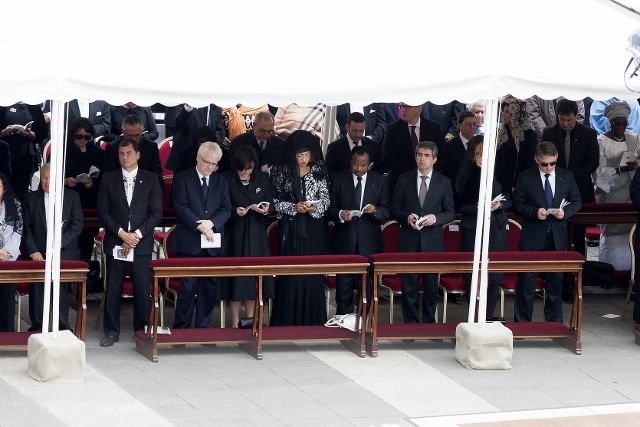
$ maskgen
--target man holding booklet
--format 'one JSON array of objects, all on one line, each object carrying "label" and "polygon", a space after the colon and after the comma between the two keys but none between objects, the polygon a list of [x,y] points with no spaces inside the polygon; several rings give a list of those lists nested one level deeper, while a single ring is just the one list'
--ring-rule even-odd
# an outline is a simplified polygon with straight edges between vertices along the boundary
[{"label": "man holding booklet", "polygon": [[103,175],[98,197],[98,218],[105,231],[103,246],[106,256],[106,293],[104,305],[104,330],[105,336],[99,344],[103,347],[108,347],[119,341],[120,325],[120,303],[123,284],[128,266],[130,269],[134,303],[134,331],[143,330],[149,319],[150,275],[148,266],[152,258],[153,242],[153,231],[162,218],[162,194],[156,175],[137,167],[140,155],[138,141],[124,137],[118,144],[118,157],[121,168]]},{"label": "man holding booklet", "polygon": [[[334,223],[333,242],[333,249],[336,254],[357,254],[368,257],[372,254],[384,252],[382,234],[379,221],[385,221],[389,216],[388,203],[388,192],[385,178],[374,172],[369,172],[370,158],[370,152],[367,146],[355,146],[351,153],[350,170],[337,173],[333,178],[331,189],[329,216]],[[336,314],[341,315],[353,312],[354,307],[353,298],[353,291],[356,281],[355,275],[336,275]],[[367,277],[367,290],[371,287],[370,271]]]},{"label": "man holding booklet", "polygon": [[[538,167],[522,173],[518,178],[513,195],[512,211],[523,218],[523,225],[519,248],[523,251],[566,251],[567,220],[580,210],[582,204],[580,194],[572,172],[556,167],[558,160],[558,150],[553,143],[544,141],[537,144],[535,154],[535,161]],[[532,318],[537,273],[519,273],[515,296],[514,321],[530,322]],[[546,299],[544,311],[546,321],[563,323],[561,294],[563,287],[562,273],[545,273],[545,283]]]},{"label": "man holding booklet", "polygon": [[[416,169],[401,175],[398,179],[392,199],[391,212],[392,217],[401,224],[398,252],[440,252],[444,250],[444,243],[442,226],[454,220],[455,215],[452,186],[449,178],[432,169],[438,158],[438,146],[433,142],[418,142],[415,151]],[[422,323],[435,323],[435,312],[437,301],[437,274],[403,274],[402,279],[402,310],[405,323],[420,323],[420,314],[418,310],[419,278],[422,277],[423,288]]]},{"label": "man holding booklet", "polygon": [[[224,227],[231,214],[231,206],[228,182],[222,175],[214,173],[222,156],[222,151],[219,145],[213,142],[204,142],[198,150],[196,167],[180,173],[173,178],[172,197],[178,220],[170,249],[178,251],[178,256],[183,258],[220,256],[225,253],[224,242]],[[210,320],[217,295],[217,278],[198,278],[195,328],[206,328]],[[174,328],[191,328],[196,290],[196,278],[181,278],[181,285],[177,299]]]}]

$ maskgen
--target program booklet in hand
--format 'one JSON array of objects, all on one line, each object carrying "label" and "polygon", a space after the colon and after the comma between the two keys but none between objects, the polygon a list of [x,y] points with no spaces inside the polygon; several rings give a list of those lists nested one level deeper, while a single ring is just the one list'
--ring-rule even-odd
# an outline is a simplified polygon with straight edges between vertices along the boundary
[{"label": "program booklet in hand", "polygon": [[364,214],[364,210],[368,207],[372,205],[368,204],[365,206],[364,206],[362,210],[350,210],[349,213],[349,218],[358,217],[360,217]]},{"label": "program booklet in hand", "polygon": [[82,183],[86,182],[89,178],[96,178],[99,174],[100,170],[96,167],[92,165],[90,168],[89,173],[82,173],[78,175],[75,179],[79,182]]},{"label": "program booklet in hand", "polygon": [[263,206],[267,208],[269,207],[270,203],[266,201],[264,201],[257,204],[253,204],[249,206],[248,205],[245,209],[249,210],[253,209],[254,210],[263,207]]},{"label": "program booklet in hand", "polygon": [[628,165],[626,164],[629,162],[635,162],[637,157],[635,153],[631,152],[624,152],[621,159],[619,167],[623,167]]}]

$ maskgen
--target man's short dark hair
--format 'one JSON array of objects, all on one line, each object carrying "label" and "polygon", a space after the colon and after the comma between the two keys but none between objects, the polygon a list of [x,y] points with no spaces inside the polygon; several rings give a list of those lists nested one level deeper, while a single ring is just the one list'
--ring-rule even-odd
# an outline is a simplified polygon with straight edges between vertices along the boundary
[{"label": "man's short dark hair", "polygon": [[563,99],[557,102],[557,114],[568,115],[572,114],[576,116],[578,115],[578,105],[576,101],[565,99]]},{"label": "man's short dark hair", "polygon": [[129,115],[124,118],[122,124],[122,129],[126,126],[135,126],[139,124],[141,125],[143,124],[141,119],[136,115],[131,114],[133,115]]},{"label": "man's short dark hair", "polygon": [[557,156],[558,152],[556,146],[551,142],[547,141],[543,141],[538,143],[536,147],[535,153],[535,157],[539,159],[546,156],[553,157]]},{"label": "man's short dark hair", "polygon": [[258,156],[256,151],[252,146],[244,145],[236,149],[231,159],[231,168],[236,171],[241,171],[247,169],[254,168],[259,164]]},{"label": "man's short dark hair", "polygon": [[475,115],[472,111],[468,110],[462,110],[464,111],[460,112],[457,118],[457,122],[458,124],[462,124],[463,123],[465,118],[471,118],[475,119]]},{"label": "man's short dark hair", "polygon": [[120,147],[127,147],[131,145],[135,152],[139,152],[139,144],[135,139],[129,138],[123,138],[118,145]]},{"label": "man's short dark hair", "polygon": [[415,156],[420,148],[430,150],[432,151],[432,156],[435,158],[439,157],[438,156],[438,149],[437,144],[431,141],[422,141],[417,144],[415,152]]},{"label": "man's short dark hair", "polygon": [[351,154],[351,161],[355,155],[367,155],[370,163],[371,158],[371,154],[369,148],[363,145],[359,145],[361,146],[355,146],[352,151]]},{"label": "man's short dark hair", "polygon": [[348,118],[347,125],[350,125],[351,122],[358,123],[364,123],[365,121],[365,117],[362,113],[358,112],[352,112],[349,116]]}]

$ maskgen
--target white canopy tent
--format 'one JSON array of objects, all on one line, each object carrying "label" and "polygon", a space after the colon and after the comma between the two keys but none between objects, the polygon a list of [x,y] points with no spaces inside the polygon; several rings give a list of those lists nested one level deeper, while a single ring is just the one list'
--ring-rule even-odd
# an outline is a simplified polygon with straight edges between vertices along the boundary
[{"label": "white canopy tent", "polygon": [[[636,15],[607,0],[493,0],[485,3],[469,0],[430,1],[406,0],[399,4],[355,0],[349,1],[299,2],[291,0],[224,2],[149,0],[112,0],[108,2],[26,0],[2,4],[5,21],[0,29],[0,54],[6,61],[0,80],[0,105],[9,105],[18,101],[34,104],[53,99],[52,158],[57,159],[51,175],[57,219],[61,208],[62,164],[63,135],[59,103],[75,98],[121,104],[132,101],[139,105],[188,103],[194,106],[243,104],[254,106],[268,102],[274,105],[354,102],[360,104],[403,101],[410,104],[420,104],[427,100],[442,104],[457,99],[463,102],[497,98],[508,93],[523,98],[536,94],[547,100],[562,95],[571,99],[637,98],[637,94],[626,89],[623,78],[626,40],[638,24]],[[47,255],[48,271],[57,261],[51,249]],[[495,135],[495,129],[488,128],[487,135]]]}]

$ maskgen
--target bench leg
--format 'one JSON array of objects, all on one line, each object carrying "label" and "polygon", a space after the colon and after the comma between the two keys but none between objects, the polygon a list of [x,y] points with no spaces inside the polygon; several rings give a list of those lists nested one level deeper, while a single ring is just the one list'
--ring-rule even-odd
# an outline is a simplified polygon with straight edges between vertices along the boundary
[{"label": "bench leg", "polygon": [[157,348],[152,348],[154,347],[144,344],[136,339],[136,351],[146,357],[151,361],[157,364],[158,360]]}]

